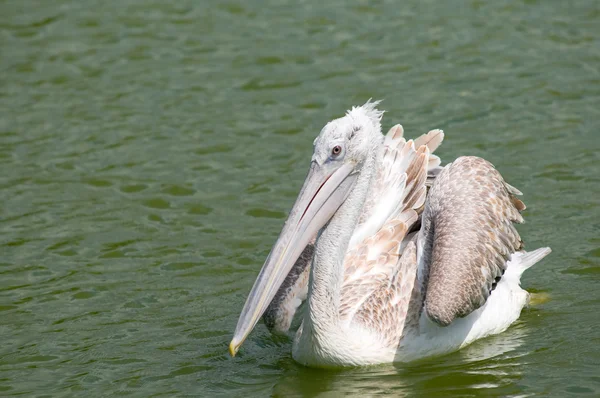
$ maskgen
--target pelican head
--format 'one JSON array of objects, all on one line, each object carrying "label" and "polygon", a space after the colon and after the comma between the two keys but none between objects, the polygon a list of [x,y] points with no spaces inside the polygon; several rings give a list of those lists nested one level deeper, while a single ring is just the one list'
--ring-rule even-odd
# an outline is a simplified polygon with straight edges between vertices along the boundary
[{"label": "pelican head", "polygon": [[[344,117],[336,119],[326,124],[313,143],[314,147],[313,161],[321,165],[328,161],[338,164],[351,162],[359,166],[358,171],[366,159],[375,153],[376,149],[380,146],[382,138],[380,122],[383,112],[378,110],[374,107],[380,102],[368,102],[364,105],[359,107],[353,107]],[[335,152],[337,145],[342,150],[338,153]]]},{"label": "pelican head", "polygon": [[229,347],[230,354],[234,357],[239,348],[256,324],[277,292],[296,261],[306,246],[329,221],[351,192],[357,179],[368,159],[374,159],[383,139],[381,132],[380,122],[383,112],[376,109],[378,102],[368,102],[362,106],[353,108],[343,117],[329,122],[322,130],[314,142],[314,151],[306,180],[277,240],[266,260],[251,290],[240,315],[234,335]]}]

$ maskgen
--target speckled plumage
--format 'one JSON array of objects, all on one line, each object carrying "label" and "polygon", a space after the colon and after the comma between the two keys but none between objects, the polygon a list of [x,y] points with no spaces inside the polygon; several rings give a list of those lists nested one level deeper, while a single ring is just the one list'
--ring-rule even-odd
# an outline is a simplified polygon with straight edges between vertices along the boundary
[{"label": "speckled plumage", "polygon": [[381,346],[395,348],[400,344],[404,334],[405,326],[415,327],[418,321],[420,300],[412,301],[416,280],[417,271],[416,262],[416,247],[414,241],[410,241],[396,265],[392,276],[386,281],[380,284],[362,304],[356,313],[355,320],[370,330],[381,339]]},{"label": "speckled plumage", "polygon": [[427,280],[425,304],[427,315],[435,322],[443,326],[450,324],[456,317],[463,317],[483,305],[506,269],[506,263],[512,254],[522,249],[522,241],[512,222],[523,222],[519,211],[525,208],[524,204],[514,196],[498,171],[488,162],[478,157],[461,157],[444,168],[437,177],[433,185],[424,211],[420,239],[424,239],[422,262]]}]

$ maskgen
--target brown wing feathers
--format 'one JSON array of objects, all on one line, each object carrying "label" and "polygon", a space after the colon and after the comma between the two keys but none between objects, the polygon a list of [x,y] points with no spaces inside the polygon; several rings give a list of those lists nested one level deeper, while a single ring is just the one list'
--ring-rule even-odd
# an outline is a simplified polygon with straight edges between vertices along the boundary
[{"label": "brown wing feathers", "polygon": [[430,319],[443,326],[450,324],[456,317],[464,317],[484,304],[499,277],[503,274],[510,255],[522,248],[522,241],[512,222],[523,222],[520,212],[526,206],[514,196],[519,191],[506,184],[501,176],[489,162],[477,157],[461,157],[445,168],[436,178],[430,192],[423,216],[423,224],[419,239],[424,239],[423,262],[429,270],[425,300],[425,308]]}]

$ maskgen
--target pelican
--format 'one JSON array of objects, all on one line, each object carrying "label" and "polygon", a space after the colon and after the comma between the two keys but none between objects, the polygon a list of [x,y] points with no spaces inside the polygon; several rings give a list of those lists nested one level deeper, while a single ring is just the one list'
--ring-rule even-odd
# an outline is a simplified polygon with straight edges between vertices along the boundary
[{"label": "pelican", "polygon": [[434,130],[414,140],[405,140],[401,125],[394,126],[384,137],[380,124],[383,113],[377,109],[378,102],[368,101],[327,124],[316,138],[308,174],[295,203],[245,302],[229,350],[233,357],[261,317],[273,332],[286,332],[301,301],[306,300],[302,321],[294,339],[292,355],[297,362],[311,367],[344,367],[408,361],[451,352],[484,337],[502,332],[517,320],[530,295],[520,287],[521,273],[550,253],[549,247],[526,252],[514,224],[524,222],[521,213],[526,205],[516,197],[522,193],[507,183],[493,165],[480,157],[464,156],[441,168],[439,157],[433,154],[445,136],[441,130]]}]

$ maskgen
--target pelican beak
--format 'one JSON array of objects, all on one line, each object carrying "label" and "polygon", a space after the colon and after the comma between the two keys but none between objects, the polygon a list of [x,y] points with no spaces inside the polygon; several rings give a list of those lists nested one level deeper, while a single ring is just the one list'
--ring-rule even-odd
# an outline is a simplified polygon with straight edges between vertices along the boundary
[{"label": "pelican beak", "polygon": [[332,217],[347,197],[351,190],[358,174],[352,173],[355,165],[351,163],[334,162],[325,162],[322,166],[313,161],[301,191],[276,242],[266,260],[251,290],[240,315],[234,335],[229,347],[230,356],[235,355],[268,306],[296,261],[306,246],[310,242]]}]

